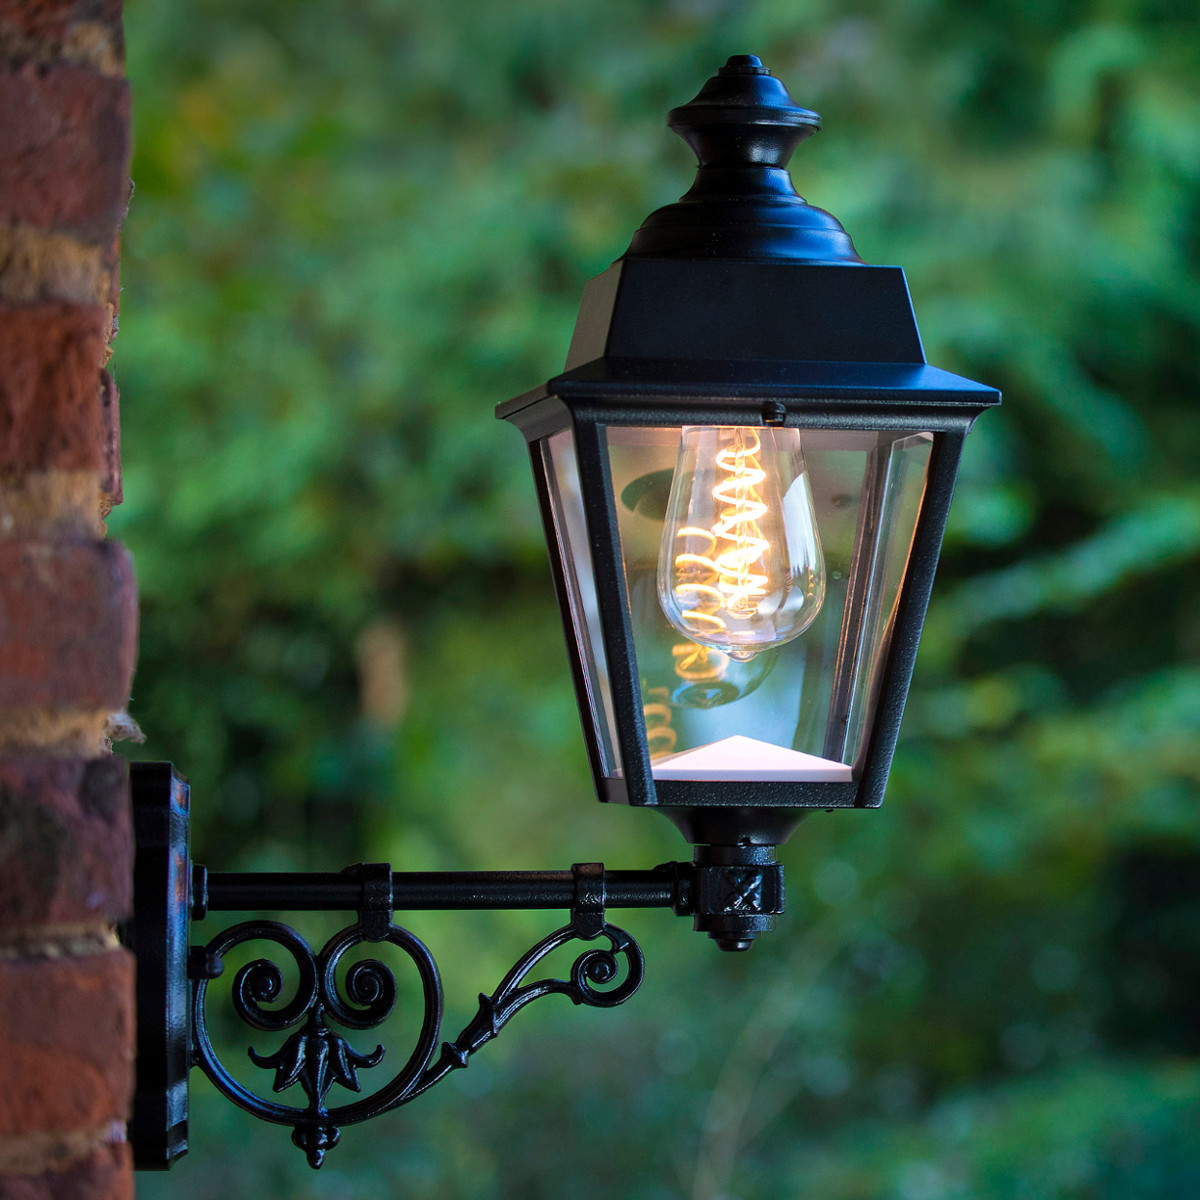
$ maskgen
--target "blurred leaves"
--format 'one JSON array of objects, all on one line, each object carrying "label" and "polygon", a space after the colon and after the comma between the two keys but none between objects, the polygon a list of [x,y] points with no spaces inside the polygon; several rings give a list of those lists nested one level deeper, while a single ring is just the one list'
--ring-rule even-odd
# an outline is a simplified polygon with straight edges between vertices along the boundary
[{"label": "blurred leaves", "polygon": [[[197,1094],[195,1157],[143,1193],[277,1197],[581,1197],[871,1200],[1025,1196],[1133,1200],[1198,1191],[1196,1042],[1187,1035],[1200,857],[1200,500],[1196,488],[1200,375],[1200,37],[1192,6],[1175,0],[804,3],[787,0],[456,0],[451,4],[126,0],[137,144],[115,368],[122,391],[126,498],[110,527],[136,553],[143,597],[143,649],[132,710],[150,738],[138,754],[175,760],[194,781],[197,858],[223,868],[335,868],[365,856],[430,868],[651,864],[684,852],[666,821],[594,804],[521,439],[490,416],[493,405],[551,375],[563,361],[582,283],[622,251],[644,215],[687,189],[691,156],[662,123],[730,53],[755,51],[827,125],[792,163],[800,192],[843,219],[865,259],[905,265],[930,360],[1005,389],[1005,403],[972,433],[885,810],[814,816],[788,846],[791,915],[743,961],[722,959],[665,914],[626,915],[650,957],[643,995],[613,1014],[549,1010],[523,1020],[466,1072],[372,1132],[353,1129],[315,1177],[283,1136]],[[548,926],[539,914],[429,914],[413,922],[445,964],[452,1024]]]}]

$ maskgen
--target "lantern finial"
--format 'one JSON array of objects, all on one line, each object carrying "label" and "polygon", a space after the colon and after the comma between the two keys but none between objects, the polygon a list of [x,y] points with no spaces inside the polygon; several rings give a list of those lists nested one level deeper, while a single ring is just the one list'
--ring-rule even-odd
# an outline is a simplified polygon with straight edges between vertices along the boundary
[{"label": "lantern finial", "polygon": [[753,55],[734,55],[705,85],[693,100],[670,111],[667,125],[684,139],[697,155],[700,167],[693,187],[678,203],[652,213],[635,236],[625,257],[765,259],[812,263],[861,263],[849,237],[835,217],[806,203],[796,192],[785,166],[799,143],[821,128],[820,114],[796,105],[784,85]]},{"label": "lantern finial", "polygon": [[773,77],[755,55],[733,55],[692,101],[670,111],[667,125],[687,141],[698,156],[701,166],[762,166],[784,168],[797,145],[821,128],[821,118],[816,112],[797,106],[781,81]]}]

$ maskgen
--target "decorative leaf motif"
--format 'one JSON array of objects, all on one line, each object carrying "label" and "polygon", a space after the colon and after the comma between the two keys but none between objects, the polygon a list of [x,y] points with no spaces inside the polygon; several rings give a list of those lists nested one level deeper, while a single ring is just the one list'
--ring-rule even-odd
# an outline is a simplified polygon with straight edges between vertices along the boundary
[{"label": "decorative leaf motif", "polygon": [[357,1092],[362,1089],[357,1075],[357,1067],[374,1067],[383,1059],[384,1047],[380,1044],[370,1054],[363,1054],[354,1050],[345,1039],[336,1034],[330,1033],[334,1053],[332,1061],[336,1081],[350,1090]]},{"label": "decorative leaf motif", "polygon": [[252,1047],[248,1052],[250,1058],[257,1065],[264,1068],[274,1067],[276,1071],[276,1078],[273,1084],[274,1092],[280,1092],[293,1085],[298,1079],[305,1062],[308,1035],[306,1031],[297,1031],[291,1035],[279,1050],[269,1055],[260,1055]]},{"label": "decorative leaf motif", "polygon": [[311,1009],[305,1028],[292,1034],[278,1051],[271,1054],[260,1054],[251,1048],[248,1053],[252,1061],[258,1066],[277,1071],[272,1090],[280,1093],[300,1081],[309,1101],[310,1111],[323,1115],[325,1098],[334,1082],[354,1092],[362,1091],[356,1068],[377,1066],[384,1056],[384,1046],[378,1045],[372,1053],[364,1054],[353,1049],[344,1037],[326,1025],[323,1011],[319,1005]]}]

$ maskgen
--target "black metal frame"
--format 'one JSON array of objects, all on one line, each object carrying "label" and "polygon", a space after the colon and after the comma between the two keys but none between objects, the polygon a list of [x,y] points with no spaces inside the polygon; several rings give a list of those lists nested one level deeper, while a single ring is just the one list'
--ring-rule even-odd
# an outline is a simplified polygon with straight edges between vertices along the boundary
[{"label": "black metal frame", "polygon": [[[798,295],[824,324],[806,331],[810,356],[829,344],[847,353],[839,324],[863,320],[875,333],[864,351],[893,361],[717,360],[702,358],[726,304],[720,291],[697,273],[677,301],[690,312],[693,356],[684,372],[679,360],[656,355],[683,353],[685,321],[677,321],[662,344],[653,343],[654,312],[673,298],[664,286],[679,283],[675,263],[635,260],[614,265],[619,278],[591,291],[609,311],[589,314],[586,296],[580,325],[609,331],[599,344],[577,335],[572,354],[601,350],[601,357],[572,366],[564,374],[500,407],[497,415],[518,425],[528,440],[597,794],[601,800],[662,809],[694,844],[779,844],[811,809],[877,807],[882,801],[966,434],[979,413],[1000,400],[997,391],[924,364],[903,274],[896,268],[724,263],[724,286],[759,296],[762,307],[793,307]],[[877,432],[881,439],[919,433],[934,435],[926,484],[870,729],[851,783],[696,782],[653,780],[639,695],[639,680],[605,435],[609,426],[676,427],[695,425],[773,425],[809,429]],[[595,690],[572,622],[561,548],[556,539],[543,447],[548,438],[567,429],[573,433],[617,730],[621,778],[603,771],[591,698]],[[753,325],[756,311],[733,315],[736,324]],[[845,651],[853,658],[852,634],[847,630]],[[634,351],[655,353],[656,357],[634,358]]]},{"label": "black metal frame", "polygon": [[[315,1168],[338,1141],[341,1129],[405,1105],[467,1062],[526,1005],[547,995],[564,995],[575,1004],[608,1009],[636,993],[645,971],[642,951],[632,936],[606,919],[609,908],[665,908],[686,915],[727,949],[743,949],[783,911],[782,867],[763,850],[733,851],[645,870],[606,871],[602,864],[577,864],[568,871],[394,873],[389,864],[360,864],[338,873],[211,873],[190,861],[188,850],[188,784],[166,763],[142,763],[130,768],[136,830],[135,919],[123,929],[123,938],[138,957],[138,1075],[129,1138],[138,1168],[167,1168],[188,1150],[188,1073],[197,1066],[227,1099],[261,1120],[291,1127],[292,1139]],[[392,920],[397,910],[568,909],[570,919],[525,952],[490,994],[480,994],[477,1011],[453,1040],[439,1044],[444,1007],[437,962],[417,936]],[[330,1106],[326,1099],[334,1085],[359,1093],[359,1070],[377,1067],[385,1056],[384,1045],[359,1052],[339,1029],[367,1030],[385,1023],[396,1005],[397,985],[392,970],[376,958],[357,961],[338,978],[346,954],[361,943],[391,944],[407,957],[421,981],[422,1013],[416,1044],[391,1080],[364,1098]],[[209,1028],[209,990],[235,946],[273,943],[275,957],[258,957],[236,972],[230,1000],[234,1013],[254,1030],[289,1034],[274,1052],[248,1051],[252,1064],[274,1072],[274,1092],[300,1085],[306,1103],[290,1106],[260,1095],[238,1080],[222,1059]],[[274,919],[250,919],[225,928],[202,945],[190,945],[191,924],[218,912],[280,911],[354,911],[358,917],[316,950],[292,927]],[[553,952],[573,941],[602,943],[580,951],[564,976],[527,979]],[[299,976],[286,997],[280,950]]]},{"label": "black metal frame", "polygon": [[[878,807],[882,800],[950,503],[963,440],[977,415],[1000,400],[997,390],[926,364],[904,274],[898,267],[865,266],[836,218],[807,204],[795,191],[785,166],[797,145],[821,127],[818,114],[800,107],[754,55],[732,56],[691,102],[671,111],[668,124],[694,148],[700,163],[693,187],[681,200],[648,216],[623,257],[588,283],[563,374],[499,407],[496,415],[519,426],[528,441],[598,798],[662,809],[692,843],[731,846],[778,844],[811,809]],[[934,435],[924,494],[895,613],[871,726],[853,768],[853,782],[715,782],[653,780],[605,441],[610,426],[681,427],[688,425],[779,425],[804,429],[875,431],[883,437],[924,432]],[[573,433],[616,726],[621,776],[605,770],[594,709],[595,688],[573,623],[543,450],[551,436],[568,429]],[[853,690],[858,643],[851,595],[837,663],[835,699],[848,700]],[[830,721],[834,750],[847,706]],[[879,470],[876,461],[868,463],[867,494]]]}]

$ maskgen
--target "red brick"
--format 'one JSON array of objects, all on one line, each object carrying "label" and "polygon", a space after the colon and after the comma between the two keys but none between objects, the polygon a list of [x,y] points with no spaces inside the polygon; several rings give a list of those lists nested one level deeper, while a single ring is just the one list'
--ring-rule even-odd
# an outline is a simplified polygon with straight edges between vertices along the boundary
[{"label": "red brick", "polygon": [[4,1064],[4,1086],[0,1088],[0,1137],[9,1138],[49,1131],[98,1130],[127,1119],[133,1087],[134,960],[127,951],[116,949],[102,954],[74,957],[0,960],[0,1063]]},{"label": "red brick", "polygon": [[118,921],[128,916],[131,908],[133,848],[130,817],[127,764],[112,755],[89,761],[34,759],[0,761],[0,936],[13,933],[35,935],[38,928]]},{"label": "red brick", "polygon": [[0,542],[0,708],[40,707],[88,711],[121,709],[128,699],[136,655],[137,619],[136,590],[131,557],[119,544],[104,542],[49,542],[15,539]]},{"label": "red brick", "polygon": [[124,1144],[115,1144],[101,1148],[69,1166],[37,1175],[7,1175],[0,1172],[0,1199],[5,1200],[133,1200],[134,1188],[129,1147]]},{"label": "red brick", "polygon": [[104,469],[101,479],[101,489],[108,510],[122,502],[123,498],[120,438],[119,392],[110,374],[106,371],[101,371],[101,407],[104,438]]},{"label": "red brick", "polygon": [[129,90],[126,81],[66,63],[47,67],[30,62],[0,72],[0,208],[0,214],[41,228],[72,231],[93,241],[107,240],[122,219],[127,200],[129,164]]},{"label": "red brick", "polygon": [[24,470],[47,469],[92,469],[102,472],[105,462],[105,441],[99,384],[111,319],[105,307],[50,302],[26,306],[0,305],[0,468],[7,466]]}]

